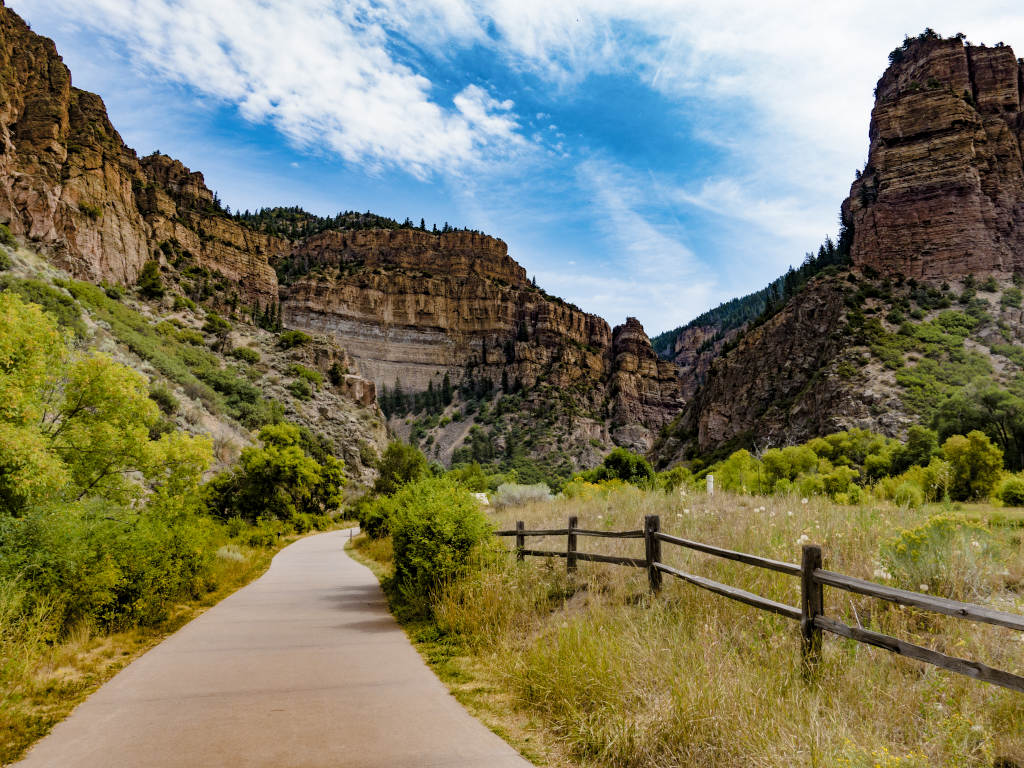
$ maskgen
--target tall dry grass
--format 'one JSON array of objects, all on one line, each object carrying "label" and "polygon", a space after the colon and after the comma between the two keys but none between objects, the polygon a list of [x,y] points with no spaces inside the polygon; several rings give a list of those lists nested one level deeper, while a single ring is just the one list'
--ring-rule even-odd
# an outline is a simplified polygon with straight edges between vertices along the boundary
[{"label": "tall dry grass", "polygon": [[[456,641],[478,676],[507,695],[514,714],[522,713],[539,731],[519,736],[557,743],[568,764],[640,766],[1024,766],[1024,695],[978,682],[851,641],[827,636],[822,660],[812,680],[801,675],[798,624],[725,599],[668,577],[660,595],[649,595],[645,570],[582,562],[576,575],[566,575],[564,560],[529,558],[522,564],[506,553],[483,555],[480,568],[438,598],[435,613],[438,630]],[[877,581],[885,576],[879,553],[900,529],[917,527],[941,509],[915,511],[883,504],[841,508],[821,499],[742,497],[728,494],[676,496],[627,487],[499,511],[491,515],[497,528],[510,528],[521,518],[528,528],[564,528],[568,515],[578,515],[581,528],[638,529],[645,514],[659,514],[666,532],[733,549],[796,563],[804,540],[823,545],[826,568]],[[827,614],[1024,675],[1024,634],[899,607],[826,588]],[[1024,551],[1019,528],[991,529],[992,543],[971,561],[984,578],[964,567],[951,571],[936,563],[944,578],[971,579],[970,590],[992,606],[1024,613]],[[798,579],[665,545],[662,558],[672,565],[796,606],[800,597]],[[643,541],[580,538],[580,550],[643,557]],[[529,540],[532,548],[565,550],[565,537]]]}]

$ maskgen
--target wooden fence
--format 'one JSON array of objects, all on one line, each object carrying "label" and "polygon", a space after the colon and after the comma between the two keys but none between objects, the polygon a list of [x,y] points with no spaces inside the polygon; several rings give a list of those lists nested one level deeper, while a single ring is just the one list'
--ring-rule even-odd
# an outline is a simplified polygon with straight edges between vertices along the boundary
[{"label": "wooden fence", "polygon": [[[514,530],[498,531],[496,535],[515,537],[517,558],[521,560],[528,556],[565,558],[568,572],[575,571],[579,561],[606,563],[646,569],[651,590],[656,593],[661,587],[664,573],[696,586],[754,607],[800,622],[802,659],[809,669],[820,659],[823,632],[828,632],[937,666],[976,679],[1024,693],[1024,677],[977,662],[952,656],[857,626],[853,627],[825,614],[824,591],[825,586],[964,619],[1024,631],[1024,617],[978,605],[890,587],[825,570],[820,545],[803,545],[801,564],[788,563],[730,550],[662,533],[658,515],[645,517],[643,530],[605,531],[581,529],[575,516],[569,518],[567,529],[527,530],[523,521],[518,521]],[[800,578],[801,598],[799,607],[783,604],[744,590],[674,568],[662,562],[662,543],[676,546]],[[579,552],[578,537],[596,537],[622,539],[643,539],[645,550],[643,559]],[[565,552],[526,549],[526,537],[567,536]]]}]

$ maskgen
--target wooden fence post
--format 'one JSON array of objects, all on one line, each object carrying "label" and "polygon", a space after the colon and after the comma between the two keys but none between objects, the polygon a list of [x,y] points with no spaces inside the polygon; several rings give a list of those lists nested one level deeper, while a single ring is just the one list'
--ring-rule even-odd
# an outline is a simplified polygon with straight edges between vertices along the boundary
[{"label": "wooden fence post", "polygon": [[577,567],[577,560],[576,556],[577,548],[577,536],[574,531],[578,526],[578,516],[570,516],[568,520],[567,555],[566,564],[567,562],[567,572],[571,573],[576,571]]},{"label": "wooden fence post", "polygon": [[524,548],[525,550],[525,535],[523,532],[525,529],[525,522],[520,520],[516,522],[516,540],[517,560],[522,561],[525,559]]},{"label": "wooden fence post", "polygon": [[652,592],[659,592],[662,581],[662,573],[653,564],[661,562],[661,541],[654,536],[660,531],[660,517],[656,515],[647,515],[644,521],[644,532],[646,559],[650,588]]},{"label": "wooden fence post", "polygon": [[802,549],[801,572],[801,628],[802,640],[801,647],[804,670],[808,672],[819,661],[822,643],[822,630],[814,625],[814,617],[824,615],[823,586],[813,580],[813,572],[822,567],[822,548],[817,545],[804,545]]}]

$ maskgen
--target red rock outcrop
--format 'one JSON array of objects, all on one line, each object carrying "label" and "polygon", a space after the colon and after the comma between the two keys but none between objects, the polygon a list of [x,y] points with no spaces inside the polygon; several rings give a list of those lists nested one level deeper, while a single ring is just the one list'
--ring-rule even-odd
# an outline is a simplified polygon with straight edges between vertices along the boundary
[{"label": "red rock outcrop", "polygon": [[160,244],[173,239],[201,266],[235,283],[240,299],[265,303],[276,300],[276,277],[267,259],[286,244],[241,226],[221,213],[199,173],[191,173],[178,162],[157,154],[141,161],[111,125],[101,97],[76,88],[52,41],[35,34],[17,15],[0,5],[0,218],[12,231],[52,254],[54,261],[82,280],[133,283],[146,260],[160,256]]},{"label": "red rock outcrop", "polygon": [[613,433],[618,443],[635,445],[647,450],[652,446],[651,433],[670,421],[683,405],[682,380],[675,366],[671,363],[658,358],[643,327],[636,318],[629,317],[624,325],[617,326],[613,331],[611,389],[614,404],[612,413]]},{"label": "red rock outcrop", "polygon": [[852,258],[857,267],[870,267],[882,273],[932,280],[972,273],[1010,273],[1024,270],[1024,165],[1022,161],[1024,69],[1009,47],[966,46],[958,39],[923,39],[910,42],[900,60],[890,66],[878,82],[869,133],[870,145],[867,166],[854,182],[844,208],[844,218],[854,227]]}]

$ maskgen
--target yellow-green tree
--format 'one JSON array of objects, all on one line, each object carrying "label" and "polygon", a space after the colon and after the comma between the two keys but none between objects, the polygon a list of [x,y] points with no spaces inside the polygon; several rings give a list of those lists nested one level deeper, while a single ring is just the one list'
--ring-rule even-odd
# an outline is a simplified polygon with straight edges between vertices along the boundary
[{"label": "yellow-green tree", "polygon": [[210,439],[173,432],[154,441],[150,431],[161,419],[158,407],[148,396],[148,383],[142,375],[100,353],[73,353],[67,338],[41,308],[7,292],[0,295],[0,393],[0,512],[19,515],[28,507],[97,497],[122,506],[141,501],[152,489],[162,504],[196,495],[201,475],[213,459]]}]

